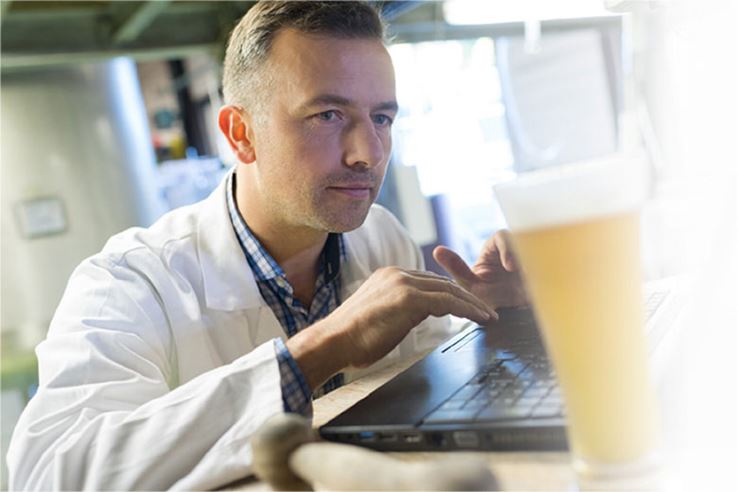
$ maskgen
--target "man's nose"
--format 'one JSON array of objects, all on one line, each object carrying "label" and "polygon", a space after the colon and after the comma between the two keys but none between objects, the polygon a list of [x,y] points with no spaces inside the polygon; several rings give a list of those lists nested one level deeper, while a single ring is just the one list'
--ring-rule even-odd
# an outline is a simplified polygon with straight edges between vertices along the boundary
[{"label": "man's nose", "polygon": [[386,149],[382,137],[373,122],[371,120],[358,122],[347,129],[346,138],[345,156],[344,161],[345,165],[352,167],[372,168],[382,163],[386,158]]}]

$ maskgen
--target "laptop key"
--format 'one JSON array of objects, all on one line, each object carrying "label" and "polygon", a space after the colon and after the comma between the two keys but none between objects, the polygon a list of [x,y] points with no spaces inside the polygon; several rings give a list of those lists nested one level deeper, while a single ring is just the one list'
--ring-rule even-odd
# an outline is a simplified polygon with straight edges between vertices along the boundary
[{"label": "laptop key", "polygon": [[561,416],[562,414],[560,405],[541,404],[534,408],[531,414],[531,417],[536,418],[548,418]]},{"label": "laptop key", "polygon": [[539,388],[530,388],[526,390],[523,394],[524,397],[537,398],[541,398],[545,396],[546,396],[549,391],[548,389],[537,387]]},{"label": "laptop key", "polygon": [[512,361],[505,361],[502,365],[510,375],[514,376],[518,376],[519,374],[523,373],[526,368],[527,364],[521,361],[514,360]]},{"label": "laptop key", "polygon": [[465,401],[471,398],[481,390],[483,386],[477,385],[468,385],[464,386],[454,394],[451,398],[453,400],[461,400]]},{"label": "laptop key", "polygon": [[518,375],[518,379],[521,380],[525,381],[532,382],[538,379],[538,375],[536,373],[531,367],[528,367]]},{"label": "laptop key", "polygon": [[500,406],[496,404],[493,404],[481,410],[475,417],[475,421],[499,420],[527,418],[531,412],[531,408],[523,406]]},{"label": "laptop key", "polygon": [[532,407],[539,403],[541,399],[540,396],[530,396],[526,394],[520,398],[517,402],[517,404]]},{"label": "laptop key", "polygon": [[524,392],[524,390],[519,388],[513,387],[509,387],[501,392],[500,397],[506,399],[512,399],[514,400],[520,397]]},{"label": "laptop key", "polygon": [[533,381],[527,380],[523,380],[519,379],[519,380],[515,382],[514,386],[522,390],[528,389],[532,385]]},{"label": "laptop key", "polygon": [[498,349],[495,351],[495,355],[496,359],[501,361],[508,360],[513,360],[519,357],[517,353],[507,350],[502,349]]},{"label": "laptop key", "polygon": [[551,385],[550,381],[542,380],[537,380],[539,381],[535,381],[530,385],[529,389],[542,389],[548,392],[551,386]]},{"label": "laptop key", "polygon": [[463,407],[464,410],[479,410],[489,404],[489,400],[476,398],[475,399],[469,400]]},{"label": "laptop key", "polygon": [[501,381],[495,380],[486,385],[486,389],[491,392],[492,391],[500,391],[509,386],[510,386],[511,383],[506,381]]},{"label": "laptop key", "polygon": [[562,401],[561,397],[558,397],[554,395],[549,394],[541,400],[541,404],[546,405],[555,406],[559,405],[563,402]]},{"label": "laptop key", "polygon": [[496,399],[497,398],[501,395],[503,390],[497,389],[493,390],[489,390],[486,394],[486,396],[487,400],[491,401]]}]

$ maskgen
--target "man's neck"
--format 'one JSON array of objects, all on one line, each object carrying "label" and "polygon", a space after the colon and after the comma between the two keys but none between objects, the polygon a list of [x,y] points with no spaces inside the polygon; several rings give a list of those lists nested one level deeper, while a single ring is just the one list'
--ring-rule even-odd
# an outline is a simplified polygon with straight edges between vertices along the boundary
[{"label": "man's neck", "polygon": [[328,233],[304,227],[297,227],[266,217],[261,208],[249,202],[242,177],[242,182],[236,181],[236,205],[241,215],[254,235],[282,269],[293,288],[295,296],[308,308],[313,297],[316,280],[319,270],[318,260],[325,245]]}]

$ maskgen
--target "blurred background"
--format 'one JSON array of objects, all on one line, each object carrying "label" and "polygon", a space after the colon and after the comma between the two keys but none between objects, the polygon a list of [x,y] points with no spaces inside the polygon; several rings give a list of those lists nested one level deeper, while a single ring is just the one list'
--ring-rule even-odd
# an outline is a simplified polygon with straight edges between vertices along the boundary
[{"label": "blurred background", "polygon": [[[737,347],[735,333],[735,261],[737,217],[736,146],[738,139],[736,6],[732,1],[628,0],[447,0],[429,1],[377,2],[390,24],[400,112],[394,127],[394,153],[380,201],[397,215],[423,249],[430,269],[438,270],[429,253],[436,244],[450,245],[472,263],[484,239],[505,224],[492,193],[492,184],[523,172],[630,150],[645,151],[651,166],[651,194],[643,215],[643,266],[646,281],[694,271],[701,281],[697,297],[707,304],[712,320],[699,327],[700,337],[683,339],[685,353],[731,356]],[[1,1],[0,155],[2,388],[2,460],[17,416],[35,390],[37,380],[34,347],[44,336],[69,276],[80,260],[99,251],[109,236],[131,226],[148,226],[166,211],[205,198],[235,161],[216,127],[216,115],[221,103],[221,65],[227,34],[254,2],[236,1]],[[699,429],[679,437],[689,443],[689,460],[723,444],[702,440],[705,434]],[[688,371],[699,395],[712,372]],[[738,416],[734,396],[721,412]],[[685,415],[704,408],[686,406]],[[735,371],[735,361],[723,367]]]}]

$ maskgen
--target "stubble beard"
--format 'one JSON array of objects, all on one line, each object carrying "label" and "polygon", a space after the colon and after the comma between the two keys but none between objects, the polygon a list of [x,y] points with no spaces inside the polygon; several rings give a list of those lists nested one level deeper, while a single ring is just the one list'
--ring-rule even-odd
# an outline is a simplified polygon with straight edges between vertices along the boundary
[{"label": "stubble beard", "polygon": [[[326,178],[320,184],[294,190],[289,190],[285,187],[281,188],[281,192],[268,202],[273,216],[281,216],[284,223],[300,226],[323,232],[336,233],[348,232],[358,228],[363,224],[377,196],[383,182],[384,174],[375,174],[371,173],[359,179],[357,174],[346,174]],[[342,200],[328,187],[354,181],[361,181],[371,187],[369,198],[363,200]]]},{"label": "stubble beard", "polygon": [[309,201],[310,205],[309,210],[305,217],[306,225],[318,230],[337,233],[348,232],[361,226],[365,220],[372,204],[376,198],[376,191],[372,190],[370,197],[366,200],[343,203],[336,202],[335,197],[330,197],[331,191],[323,189],[312,194]]},{"label": "stubble beard", "polygon": [[273,212],[277,213],[290,223],[323,232],[336,233],[348,232],[361,226],[365,220],[378,194],[379,183],[371,191],[370,196],[365,200],[345,201],[335,196],[333,192],[324,187],[310,190],[302,189],[297,196],[293,195],[286,199],[272,201]]}]

